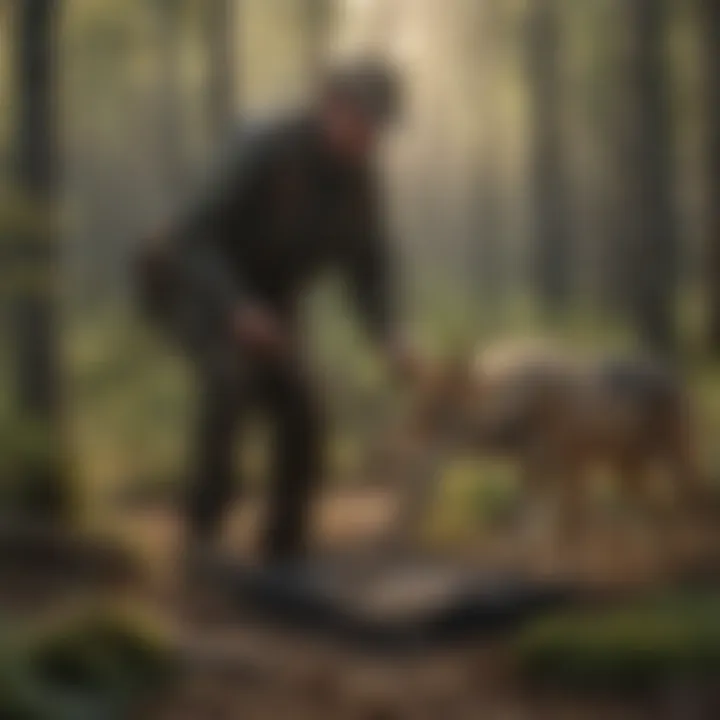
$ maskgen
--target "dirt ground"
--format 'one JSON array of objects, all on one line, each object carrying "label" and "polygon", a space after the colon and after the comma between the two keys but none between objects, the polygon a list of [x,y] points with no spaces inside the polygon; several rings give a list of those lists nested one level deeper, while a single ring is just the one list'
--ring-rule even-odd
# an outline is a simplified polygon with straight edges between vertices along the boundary
[{"label": "dirt ground", "polygon": [[[178,554],[182,536],[176,513],[166,506],[124,510],[118,520],[133,543],[141,547],[148,566],[144,582],[125,590],[155,611],[177,636],[183,660],[180,680],[134,720],[331,719],[357,718],[366,720],[485,718],[490,720],[668,718],[709,720],[720,715],[720,699],[689,693],[682,687],[667,687],[659,696],[642,698],[564,697],[527,689],[519,679],[506,643],[497,641],[420,656],[387,657],[369,656],[304,636],[264,627],[201,588],[189,588],[180,580]],[[529,549],[509,532],[487,536],[463,550],[484,567],[517,567],[528,573],[553,574],[593,581],[599,588],[653,584],[677,570],[664,552],[661,558],[652,541],[629,534],[606,532],[603,538],[559,557],[535,544]],[[342,493],[325,500],[317,518],[319,553],[370,546],[388,521],[391,505],[381,490]],[[245,557],[253,555],[253,542],[262,521],[261,505],[251,502],[229,522],[227,545]],[[693,528],[678,539],[683,569],[716,558],[720,536]],[[67,601],[71,594],[43,589],[22,612]],[[7,584],[0,585],[0,598],[7,606]]]}]

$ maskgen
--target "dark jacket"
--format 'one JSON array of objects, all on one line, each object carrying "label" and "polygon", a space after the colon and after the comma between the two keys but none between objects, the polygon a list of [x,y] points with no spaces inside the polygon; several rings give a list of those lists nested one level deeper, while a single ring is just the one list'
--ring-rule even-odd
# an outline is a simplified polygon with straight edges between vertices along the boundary
[{"label": "dark jacket", "polygon": [[299,297],[311,281],[325,270],[338,270],[346,277],[369,330],[380,341],[389,333],[393,310],[388,241],[385,236],[376,183],[371,167],[349,167],[329,155],[313,122],[306,117],[296,117],[243,129],[223,156],[220,169],[203,196],[180,221],[172,234],[179,243],[180,255],[189,259],[190,265],[228,310],[244,300],[263,302],[286,317],[294,317]]}]

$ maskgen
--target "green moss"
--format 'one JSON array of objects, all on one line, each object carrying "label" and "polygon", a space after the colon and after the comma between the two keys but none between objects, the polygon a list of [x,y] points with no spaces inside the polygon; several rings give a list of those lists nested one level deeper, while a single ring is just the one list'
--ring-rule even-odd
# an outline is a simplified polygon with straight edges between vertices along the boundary
[{"label": "green moss", "polygon": [[56,623],[51,627],[34,628],[7,645],[4,661],[0,661],[0,717],[21,720],[97,720],[129,717],[130,709],[150,692],[167,682],[173,676],[174,662],[168,641],[143,619],[113,611],[100,611]]},{"label": "green moss", "polygon": [[688,677],[703,679],[720,676],[720,595],[687,595],[653,600],[603,612],[576,613],[542,621],[526,630],[516,643],[515,649],[523,674],[531,680],[575,689],[634,689],[661,685],[669,680]]},{"label": "green moss", "polygon": [[80,511],[81,494],[72,463],[62,438],[58,437],[50,428],[40,423],[16,419],[10,420],[6,419],[0,431],[0,438],[4,438],[0,445],[0,498],[5,509],[12,512],[13,518],[22,517],[30,520],[66,524],[76,519]]}]

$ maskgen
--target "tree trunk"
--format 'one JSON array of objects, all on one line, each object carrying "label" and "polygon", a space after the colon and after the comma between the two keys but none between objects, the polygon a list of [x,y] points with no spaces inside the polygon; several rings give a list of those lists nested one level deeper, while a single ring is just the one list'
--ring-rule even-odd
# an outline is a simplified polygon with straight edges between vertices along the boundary
[{"label": "tree trunk", "polygon": [[182,86],[180,72],[180,46],[181,18],[184,0],[155,0],[155,17],[158,52],[157,83],[157,140],[159,169],[166,212],[172,212],[185,186],[187,175],[184,141],[183,105]]},{"label": "tree trunk", "polygon": [[216,0],[207,3],[208,81],[207,106],[208,129],[213,147],[225,136],[232,124],[235,115],[236,63],[237,57],[235,25],[236,19],[236,0]]},{"label": "tree trunk", "polygon": [[60,3],[55,0],[23,0],[18,9],[16,77],[18,92],[15,143],[17,149],[16,182],[23,221],[17,228],[17,251],[14,278],[17,283],[11,307],[17,407],[20,423],[17,429],[18,456],[15,481],[22,496],[17,498],[18,510],[43,520],[62,520],[67,510],[67,487],[58,447],[61,443],[60,352],[58,332],[58,297],[57,164],[55,89],[53,73],[55,66],[55,35]]},{"label": "tree trunk", "polygon": [[58,346],[56,331],[56,306],[54,273],[57,269],[57,239],[54,232],[55,216],[57,159],[53,76],[54,58],[53,35],[56,21],[54,0],[24,0],[19,10],[17,74],[19,90],[17,128],[17,184],[22,202],[32,214],[34,221],[20,231],[28,262],[24,263],[17,277],[24,276],[14,311],[17,349],[17,384],[20,410],[43,420],[56,417],[59,405]]},{"label": "tree trunk", "polygon": [[545,311],[551,316],[561,313],[568,302],[571,290],[570,270],[572,265],[570,255],[571,246],[568,219],[567,189],[563,153],[562,114],[558,51],[561,39],[555,0],[535,0],[531,5],[528,29],[528,71],[530,83],[532,136],[531,143],[531,189],[533,206],[534,248],[534,268],[539,296]]},{"label": "tree trunk", "polygon": [[[628,258],[630,242],[626,218],[633,210],[628,191],[626,162],[627,134],[627,108],[634,100],[629,89],[626,16],[625,0],[611,0],[604,8],[598,65],[599,83],[602,87],[596,90],[597,103],[594,115],[603,158],[600,201],[601,215],[598,255],[600,305],[608,316],[626,318],[631,307],[630,276]],[[626,28],[624,33],[617,28]]]},{"label": "tree trunk", "polygon": [[[473,276],[472,301],[477,304],[478,318],[495,317],[502,304],[507,279],[503,235],[503,210],[504,198],[501,185],[500,160],[500,149],[502,145],[502,115],[499,109],[498,83],[502,65],[501,49],[498,38],[502,36],[502,28],[497,4],[490,2],[481,5],[478,13],[471,16],[469,25],[474,31],[468,39],[467,48],[473,64],[474,76],[471,81],[474,91],[471,100],[474,112],[479,113],[479,124],[482,128],[478,150],[477,166],[473,174],[473,212],[470,241],[471,255],[469,259]],[[481,52],[478,56],[478,44]],[[493,312],[487,312],[492,306]]]},{"label": "tree trunk", "polygon": [[672,134],[665,61],[665,3],[661,0],[633,0],[627,5],[629,33],[628,141],[624,160],[632,202],[626,220],[629,225],[631,297],[633,319],[640,340],[651,350],[662,353],[673,352],[676,340],[675,307],[678,279],[678,242],[672,183]]},{"label": "tree trunk", "polygon": [[720,11],[720,4],[715,0],[702,0],[703,13],[702,17],[705,36],[706,78],[705,89],[707,140],[707,217],[706,221],[707,235],[707,247],[709,262],[708,284],[710,324],[709,332],[711,348],[714,355],[720,356],[720,205],[718,201],[720,197]]},{"label": "tree trunk", "polygon": [[327,37],[330,23],[331,5],[331,0],[304,0],[305,7],[306,33],[305,41],[307,49],[307,75],[310,85],[316,84],[323,74],[326,60],[325,55],[327,48]]}]

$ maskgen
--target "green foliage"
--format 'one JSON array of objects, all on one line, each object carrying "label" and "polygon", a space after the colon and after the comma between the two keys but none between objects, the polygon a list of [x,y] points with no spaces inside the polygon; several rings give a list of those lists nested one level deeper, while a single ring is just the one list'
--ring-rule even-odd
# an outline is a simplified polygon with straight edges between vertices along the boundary
[{"label": "green foliage", "polygon": [[80,510],[80,492],[63,439],[44,424],[7,418],[0,420],[0,500],[3,510],[15,519],[22,518],[36,521],[69,522],[76,518]]},{"label": "green foliage", "polygon": [[53,626],[18,634],[5,644],[5,652],[0,662],[0,717],[18,720],[110,720],[128,717],[134,707],[149,693],[160,688],[172,677],[175,665],[167,640],[144,620],[121,612],[103,610],[64,621]]},{"label": "green foliage", "polygon": [[436,535],[451,541],[459,541],[468,535],[472,535],[510,518],[517,509],[521,497],[513,469],[506,464],[487,461],[478,461],[473,458],[465,458],[452,463],[445,472],[440,487],[441,495],[438,499],[436,517],[429,519]]},{"label": "green foliage", "polygon": [[68,366],[68,396],[74,400],[69,408],[69,422],[72,429],[74,445],[81,460],[80,469],[83,485],[93,494],[103,494],[124,483],[167,482],[167,478],[180,479],[186,456],[184,445],[186,430],[192,411],[187,402],[188,394],[181,366],[166,348],[163,352],[138,326],[130,323],[125,314],[104,311],[98,318],[85,316],[72,326],[69,344],[71,351]]},{"label": "green foliage", "polygon": [[680,679],[704,680],[720,677],[720,594],[682,595],[657,599],[606,611],[592,611],[561,616],[542,621],[526,630],[518,640],[515,649],[521,667],[526,677],[536,682],[567,688],[594,690],[630,690],[661,686],[665,682]]}]

